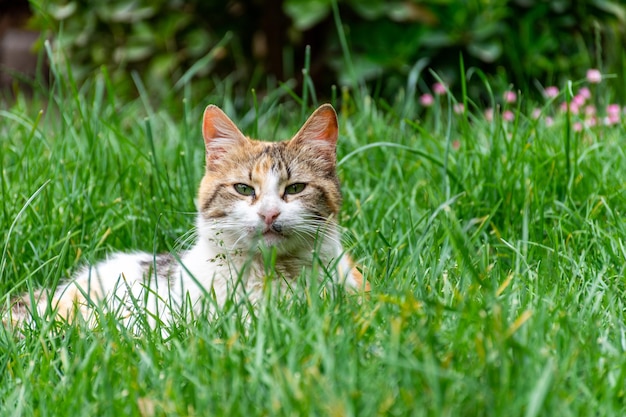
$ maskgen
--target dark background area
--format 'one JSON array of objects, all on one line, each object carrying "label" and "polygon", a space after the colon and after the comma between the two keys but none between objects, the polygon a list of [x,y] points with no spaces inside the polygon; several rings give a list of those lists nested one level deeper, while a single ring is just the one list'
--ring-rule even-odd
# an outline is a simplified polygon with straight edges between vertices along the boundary
[{"label": "dark background area", "polygon": [[36,77],[37,67],[37,55],[32,48],[39,36],[38,31],[28,29],[28,22],[32,15],[28,1],[8,0],[0,0],[0,88],[5,90],[10,88],[14,80],[24,80],[26,85]]}]

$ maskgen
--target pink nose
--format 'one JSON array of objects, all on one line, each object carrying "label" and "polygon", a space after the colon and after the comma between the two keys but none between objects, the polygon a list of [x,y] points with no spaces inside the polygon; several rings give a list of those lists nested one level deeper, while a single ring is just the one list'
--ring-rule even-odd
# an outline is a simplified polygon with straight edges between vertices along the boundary
[{"label": "pink nose", "polygon": [[280,214],[280,211],[277,209],[271,209],[266,211],[258,213],[261,218],[265,223],[267,226],[271,226],[276,219]]}]

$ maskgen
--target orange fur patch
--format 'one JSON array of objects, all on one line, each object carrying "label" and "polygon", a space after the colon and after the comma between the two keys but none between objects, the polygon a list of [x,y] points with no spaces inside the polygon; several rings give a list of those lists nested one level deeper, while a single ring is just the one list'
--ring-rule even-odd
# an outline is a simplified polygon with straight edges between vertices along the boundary
[{"label": "orange fur patch", "polygon": [[354,262],[350,256],[345,255],[351,267],[351,272],[354,278],[357,283],[359,288],[366,292],[372,291],[369,283],[363,276],[358,267]]}]

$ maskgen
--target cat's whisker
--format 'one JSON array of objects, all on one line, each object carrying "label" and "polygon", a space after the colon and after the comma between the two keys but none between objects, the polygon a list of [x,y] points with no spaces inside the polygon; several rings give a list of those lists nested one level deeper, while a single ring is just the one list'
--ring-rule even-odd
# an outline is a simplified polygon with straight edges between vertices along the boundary
[{"label": "cat's whisker", "polygon": [[197,229],[193,228],[179,237],[175,242],[174,247],[175,248],[180,251],[185,250],[192,245],[192,244],[196,239],[198,235]]},{"label": "cat's whisker", "polygon": [[310,241],[321,241],[319,242],[329,241],[335,244],[339,244],[339,239],[335,235],[329,231],[324,229],[312,227],[307,227],[310,225],[306,225],[294,230],[298,236],[303,240]]},{"label": "cat's whisker", "polygon": [[248,235],[247,233],[241,233],[241,234],[237,240],[232,244],[231,249],[233,250],[238,249],[238,246],[237,246],[240,241],[245,238],[249,236]]}]

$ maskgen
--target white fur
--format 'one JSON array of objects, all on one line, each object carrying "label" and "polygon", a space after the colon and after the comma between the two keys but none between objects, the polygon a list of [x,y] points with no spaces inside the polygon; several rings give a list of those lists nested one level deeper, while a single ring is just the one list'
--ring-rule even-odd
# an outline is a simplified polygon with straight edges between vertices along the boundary
[{"label": "white fur", "polygon": [[[198,309],[207,294],[221,307],[231,293],[237,298],[245,297],[254,303],[261,299],[266,285],[265,269],[259,247],[274,247],[277,255],[292,261],[296,269],[300,266],[310,268],[314,262],[314,251],[321,261],[322,267],[334,269],[333,280],[350,288],[358,288],[350,262],[344,254],[336,224],[331,221],[319,225],[317,242],[312,231],[308,231],[308,239],[298,238],[297,233],[303,233],[305,211],[298,199],[288,202],[282,198],[285,186],[276,173],[269,173],[257,193],[258,200],[254,205],[245,199],[236,203],[227,219],[207,220],[199,213],[196,224],[198,234],[196,243],[173,265],[169,276],[162,270],[157,270],[158,274],[146,272],[145,265],[153,263],[155,257],[148,253],[115,254],[107,260],[84,269],[71,280],[58,288],[51,301],[52,307],[58,309],[60,315],[69,315],[76,306],[76,288],[89,298],[77,303],[81,314],[88,320],[93,320],[93,303],[102,304],[106,310],[120,314],[129,326],[139,317],[137,307],[147,310],[149,325],[154,326],[157,318],[165,322],[172,320],[172,313],[179,312],[188,298],[193,308]],[[284,239],[277,235],[260,236],[267,227],[261,215],[269,211],[281,212],[276,219],[289,237]],[[48,306],[48,300],[43,300],[36,305],[42,315]],[[293,279],[302,271],[277,270]],[[271,284],[285,289],[286,283],[278,277]]]}]

